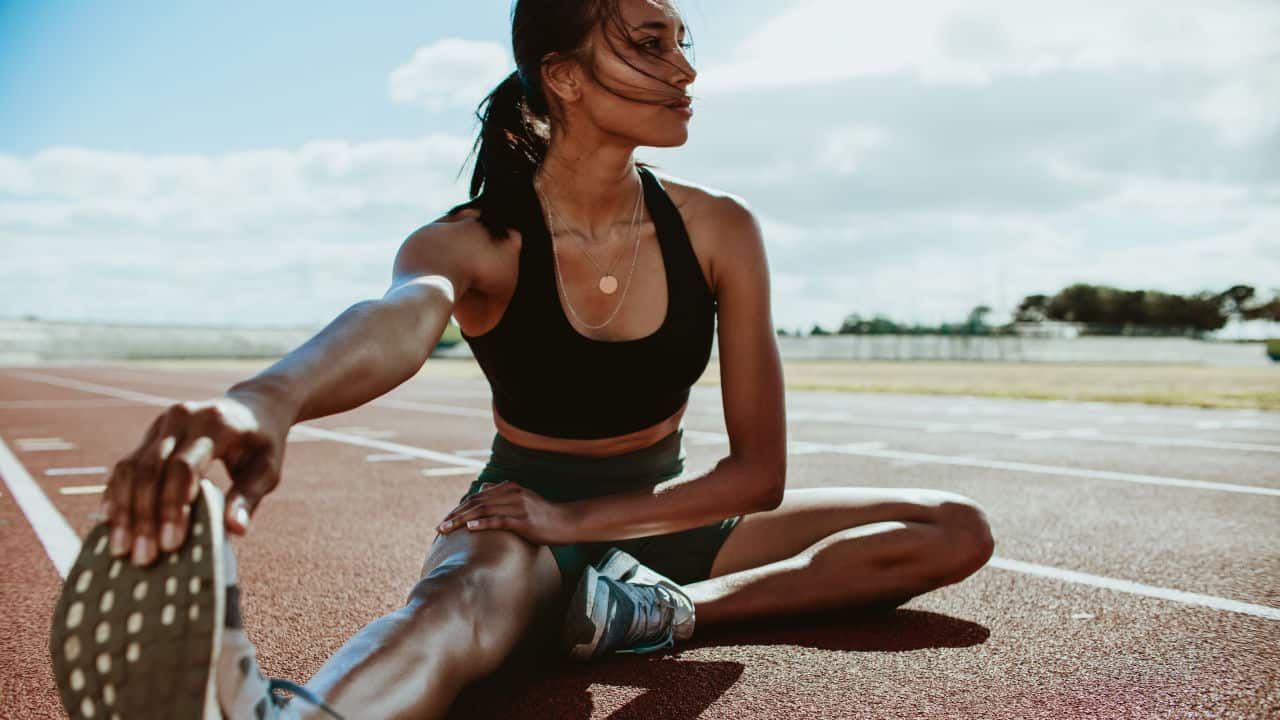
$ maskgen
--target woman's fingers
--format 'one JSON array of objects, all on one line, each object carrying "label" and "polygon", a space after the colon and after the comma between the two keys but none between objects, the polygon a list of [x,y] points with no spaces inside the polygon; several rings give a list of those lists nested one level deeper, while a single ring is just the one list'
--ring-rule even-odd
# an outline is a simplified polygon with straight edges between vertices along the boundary
[{"label": "woman's fingers", "polygon": [[523,505],[518,501],[505,500],[497,498],[491,498],[487,500],[472,504],[453,513],[440,524],[437,530],[447,533],[451,530],[465,526],[473,530],[476,526],[471,524],[486,517],[505,516],[514,518],[523,517],[524,513]]},{"label": "woman's fingers", "polygon": [[200,434],[193,438],[188,437],[182,446],[174,452],[166,463],[164,474],[164,485],[161,492],[159,515],[160,526],[159,547],[167,552],[177,549],[186,538],[191,503],[199,493],[199,482],[214,455],[214,440],[205,434]]},{"label": "woman's fingers", "polygon": [[447,514],[441,522],[440,527],[445,527],[447,523],[455,525],[458,514],[466,511],[480,503],[496,497],[503,497],[509,494],[518,493],[520,489],[518,485],[504,481],[496,484],[482,483],[479,490],[474,494],[468,497]]},{"label": "woman's fingers", "polygon": [[159,500],[164,480],[166,462],[182,438],[180,427],[173,430],[162,429],[151,442],[141,450],[133,462],[133,468],[130,474],[132,510],[131,526],[133,535],[132,560],[135,565],[144,566],[150,564],[157,554]]}]

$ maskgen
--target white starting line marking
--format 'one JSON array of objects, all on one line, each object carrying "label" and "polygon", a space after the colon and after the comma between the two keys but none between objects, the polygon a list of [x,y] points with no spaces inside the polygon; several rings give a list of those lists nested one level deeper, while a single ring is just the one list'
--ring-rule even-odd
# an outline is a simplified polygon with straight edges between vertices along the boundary
[{"label": "white starting line marking", "polygon": [[59,438],[20,438],[16,440],[19,450],[23,452],[33,452],[67,450],[76,448],[74,444]]},{"label": "white starting line marking", "polygon": [[104,492],[106,485],[85,485],[83,486],[66,486],[59,488],[59,492],[64,495],[75,495],[98,494]]},{"label": "white starting line marking", "polygon": [[86,475],[95,474],[104,474],[109,470],[105,467],[82,467],[78,468],[57,468],[47,469],[44,471],[46,476]]},{"label": "white starting line marking", "polygon": [[19,506],[35,530],[38,537],[61,577],[65,578],[80,548],[81,541],[63,517],[52,504],[30,475],[0,437],[0,473]]},{"label": "white starting line marking", "polygon": [[998,557],[992,557],[988,565],[996,568],[1112,590],[1124,593],[1144,596],[1250,615],[1272,620],[1280,620],[1280,608],[1240,602],[1223,598],[1138,583],[1130,581],[1057,568]]}]

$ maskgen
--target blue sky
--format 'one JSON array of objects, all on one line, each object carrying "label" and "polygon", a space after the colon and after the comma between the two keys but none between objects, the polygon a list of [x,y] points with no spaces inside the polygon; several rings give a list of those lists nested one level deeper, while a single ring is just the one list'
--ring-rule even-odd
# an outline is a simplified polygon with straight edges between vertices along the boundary
[{"label": "blue sky", "polygon": [[[698,47],[697,108],[686,147],[637,152],[678,176],[742,196],[763,220],[772,271],[775,324],[791,329],[836,325],[850,312],[926,322],[961,319],[980,302],[1006,315],[1023,296],[1079,281],[1187,292],[1253,283],[1265,294],[1280,287],[1280,171],[1280,5],[1262,0],[1185,3],[1132,0],[1119,6],[1002,0],[905,0],[895,3],[687,0],[683,7]],[[120,321],[321,325],[353,303],[385,292],[394,251],[409,233],[465,197],[465,178],[455,177],[472,139],[474,104],[510,67],[507,1],[456,3],[300,3],[85,3],[0,0],[0,257],[0,315]]]}]

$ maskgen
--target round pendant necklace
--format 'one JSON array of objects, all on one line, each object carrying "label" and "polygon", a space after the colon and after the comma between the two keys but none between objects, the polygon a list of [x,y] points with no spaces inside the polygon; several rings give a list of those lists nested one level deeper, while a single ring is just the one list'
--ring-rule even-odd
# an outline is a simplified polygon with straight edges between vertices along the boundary
[{"label": "round pendant necklace", "polygon": [[[579,323],[589,329],[598,329],[607,326],[616,316],[625,300],[638,257],[638,246],[639,234],[637,222],[643,187],[638,192],[631,225],[632,233],[634,237],[633,258],[626,285],[618,302],[610,316],[602,324],[594,325],[585,322],[577,313],[570,300],[563,281],[563,274],[560,269],[555,243],[554,221],[558,216],[549,200],[545,196],[535,181],[535,190],[539,196],[545,200],[550,218],[548,229],[552,242],[553,257],[559,287],[569,311]],[[593,265],[604,273],[597,284],[600,291],[607,295],[613,294],[618,288],[618,281],[611,271],[603,271],[587,251],[583,242],[582,249]]]}]

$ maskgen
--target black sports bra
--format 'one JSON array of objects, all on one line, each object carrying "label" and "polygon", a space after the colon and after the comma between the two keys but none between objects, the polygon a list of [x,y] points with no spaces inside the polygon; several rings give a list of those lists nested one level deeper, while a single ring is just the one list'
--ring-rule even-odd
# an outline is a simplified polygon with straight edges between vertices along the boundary
[{"label": "black sports bra", "polygon": [[667,280],[668,303],[665,319],[657,331],[642,338],[620,341],[590,339],[577,331],[565,316],[556,286],[550,236],[538,197],[530,182],[519,198],[519,227],[522,237],[516,288],[502,317],[494,328],[479,336],[463,335],[491,385],[494,405],[504,421],[527,431],[554,437],[584,439],[612,437],[644,429],[669,417],[687,401],[690,388],[708,366],[715,327],[716,303],[690,243],[682,218],[658,179],[647,168],[639,167],[645,204],[655,224]]}]

